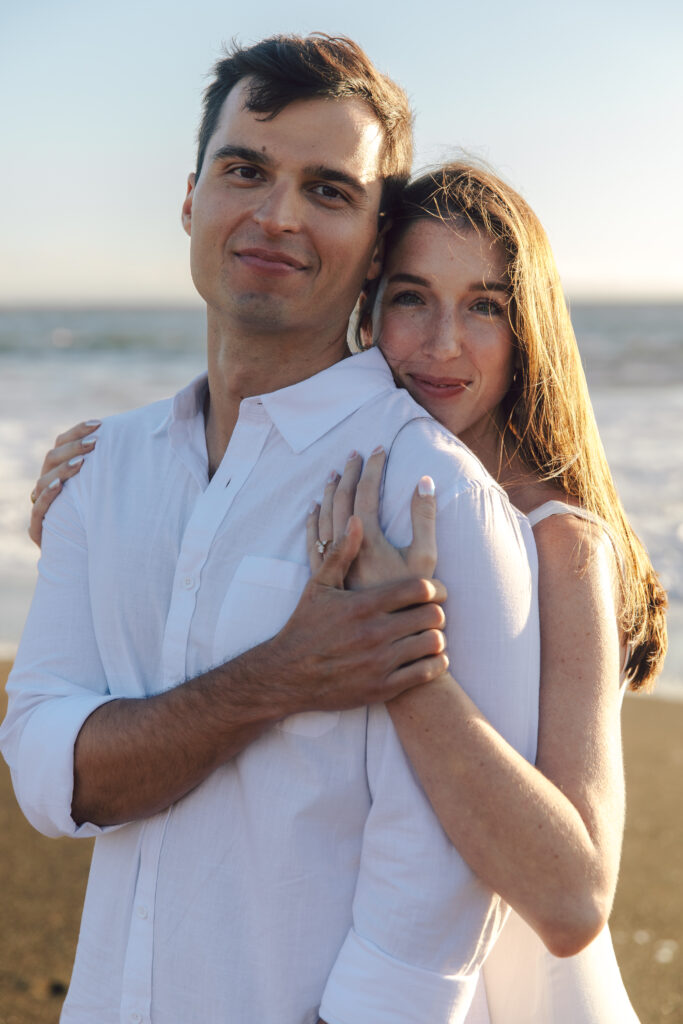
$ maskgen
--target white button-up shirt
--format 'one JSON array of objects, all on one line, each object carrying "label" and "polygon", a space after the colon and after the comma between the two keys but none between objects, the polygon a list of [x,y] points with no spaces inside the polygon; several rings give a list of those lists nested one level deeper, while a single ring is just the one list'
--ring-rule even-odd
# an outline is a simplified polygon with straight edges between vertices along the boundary
[{"label": "white button-up shirt", "polygon": [[308,578],[304,523],[310,500],[320,498],[325,478],[354,448],[365,454],[381,443],[388,450],[381,523],[393,544],[410,542],[409,497],[424,472],[437,481],[439,576],[448,586],[448,649],[453,673],[499,730],[530,760],[535,754],[539,664],[534,552],[530,529],[472,455],[396,386],[379,351],[346,359],[317,376],[277,392],[245,400],[221,465],[209,483],[202,406],[207,382],[201,378],[172,399],[104,422],[96,453],[66,485],[46,518],[38,587],[9,685],[10,707],[0,738],[20,803],[28,819],[46,835],[97,835],[72,981],[62,1015],[63,1024],[314,1024],[319,1014],[331,1024],[434,1024],[464,1020],[481,962],[497,933],[505,910],[447,841],[403,753],[384,706],[293,715],[274,727],[173,806],[152,818],[105,830],[72,821],[73,746],[84,720],[102,703],[117,697],[146,697],[201,673],[274,635],[288,619]]}]

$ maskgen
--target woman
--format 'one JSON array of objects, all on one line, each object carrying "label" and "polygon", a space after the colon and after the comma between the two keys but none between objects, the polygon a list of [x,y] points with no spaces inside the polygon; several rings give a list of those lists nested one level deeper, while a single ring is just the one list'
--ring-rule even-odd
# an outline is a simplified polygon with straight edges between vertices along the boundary
[{"label": "woman", "polygon": [[[665,651],[664,596],[645,553],[624,516],[604,458],[556,268],[543,229],[524,201],[490,173],[466,164],[454,164],[417,180],[407,190],[385,239],[387,257],[378,286],[366,297],[359,324],[363,344],[378,343],[400,384],[474,451],[521,511],[531,518],[538,550],[542,645],[542,673],[538,759],[534,768],[503,742],[450,675],[393,700],[388,706],[398,732],[449,837],[475,871],[516,909],[486,966],[470,1021],[497,1024],[622,1024],[636,1019],[623,989],[605,926],[616,883],[623,822],[623,780],[619,720],[623,679],[634,689],[646,687],[658,672]],[[365,541],[351,584],[371,582],[414,569],[413,560],[429,558],[429,544],[400,555],[384,540],[376,519],[385,454],[377,451],[368,459],[362,476],[359,456],[328,484],[322,506],[307,524],[312,567],[319,565],[319,543],[335,539],[354,509],[363,521]],[[88,429],[85,424],[59,439],[38,483],[32,533],[61,484],[49,494],[47,484],[79,470]]]}]

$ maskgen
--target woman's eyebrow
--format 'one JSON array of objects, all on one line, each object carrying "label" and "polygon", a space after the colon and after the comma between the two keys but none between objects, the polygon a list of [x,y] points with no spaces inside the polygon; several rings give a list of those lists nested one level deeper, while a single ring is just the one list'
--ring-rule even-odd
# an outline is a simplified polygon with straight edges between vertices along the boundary
[{"label": "woman's eyebrow", "polygon": [[509,295],[512,289],[508,281],[489,280],[483,279],[473,282],[468,286],[468,290],[473,291],[483,290],[490,291],[502,291]]},{"label": "woman's eyebrow", "polygon": [[428,280],[419,276],[407,273],[395,273],[388,278],[388,283],[407,283],[419,285],[425,287],[430,287],[430,284]]}]

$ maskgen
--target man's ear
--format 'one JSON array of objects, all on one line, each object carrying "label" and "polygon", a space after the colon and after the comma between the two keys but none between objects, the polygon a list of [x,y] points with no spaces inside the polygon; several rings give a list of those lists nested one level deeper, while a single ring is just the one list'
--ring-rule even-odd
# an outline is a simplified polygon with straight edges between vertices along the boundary
[{"label": "man's ear", "polygon": [[188,235],[191,235],[191,219],[193,198],[196,181],[196,176],[194,172],[188,175],[186,196],[182,206],[182,212],[181,217],[183,228]]},{"label": "man's ear", "polygon": [[385,238],[387,225],[383,223],[377,238],[375,247],[366,277],[368,281],[376,279],[380,274],[383,266],[385,251]]}]

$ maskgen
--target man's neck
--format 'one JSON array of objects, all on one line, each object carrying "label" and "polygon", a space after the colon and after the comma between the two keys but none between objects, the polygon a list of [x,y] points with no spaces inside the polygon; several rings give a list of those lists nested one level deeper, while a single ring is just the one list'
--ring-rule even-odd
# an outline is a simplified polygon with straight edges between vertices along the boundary
[{"label": "man's neck", "polygon": [[208,340],[208,392],[205,410],[205,427],[210,477],[220,464],[238,419],[240,403],[246,398],[279,390],[297,383],[325,370],[350,354],[347,347],[345,333],[326,340],[322,334],[314,338],[273,334],[263,337],[252,334],[246,336],[240,331],[220,329],[209,321]]}]

